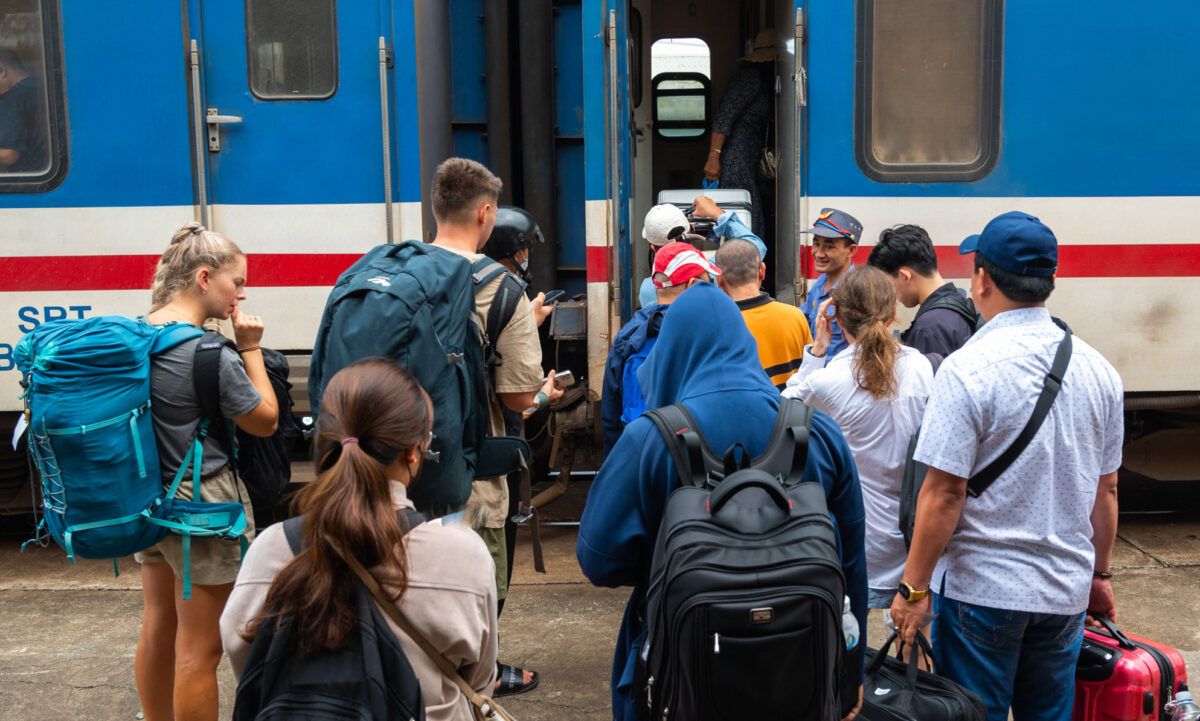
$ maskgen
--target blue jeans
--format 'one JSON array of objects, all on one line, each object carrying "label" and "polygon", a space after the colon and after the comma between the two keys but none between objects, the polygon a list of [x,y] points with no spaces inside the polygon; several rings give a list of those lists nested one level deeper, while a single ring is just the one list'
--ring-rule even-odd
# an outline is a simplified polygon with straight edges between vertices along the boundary
[{"label": "blue jeans", "polygon": [[934,593],[933,606],[936,616],[932,624],[932,643],[938,672],[977,693],[987,705],[989,721],[1008,721],[1008,708],[1012,707],[1014,721],[1070,721],[1074,698],[1075,670],[1082,642],[1084,614],[1058,615],[995,609],[956,601]]}]

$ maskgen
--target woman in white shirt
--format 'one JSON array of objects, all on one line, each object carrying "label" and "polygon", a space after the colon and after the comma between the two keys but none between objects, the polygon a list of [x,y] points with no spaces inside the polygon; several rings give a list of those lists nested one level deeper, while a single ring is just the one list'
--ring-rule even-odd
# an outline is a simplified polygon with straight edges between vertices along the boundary
[{"label": "woman in white shirt", "polygon": [[[430,399],[410,373],[390,362],[370,361],[352,365],[335,374],[323,394],[316,443],[319,477],[298,494],[305,550],[293,555],[281,523],[265,528],[248,551],[221,619],[221,638],[236,678],[241,678],[257,628],[285,616],[292,618],[306,641],[317,647],[337,648],[359,627],[354,595],[356,576],[331,543],[357,558],[378,580],[402,614],[459,672],[480,695],[491,696],[496,672],[497,637],[495,568],[482,539],[468,528],[443,524],[440,519],[420,523],[409,530],[396,511],[414,506],[407,496],[408,487],[419,480],[421,464],[432,440],[433,410]],[[418,680],[428,721],[472,721],[474,715],[464,694],[419,646],[387,618]]]},{"label": "woman in white shirt", "polygon": [[[861,482],[866,520],[866,557],[868,573],[869,608],[889,608],[896,593],[907,555],[899,528],[899,500],[903,470],[910,437],[920,425],[933,377],[931,364],[918,350],[901,345],[887,328],[895,319],[897,298],[892,279],[877,268],[861,266],[845,274],[819,310],[814,342],[806,348],[800,369],[788,380],[782,396],[797,399],[831,416],[838,423],[853,454]],[[828,311],[831,303],[850,346],[826,363],[826,353],[831,337]]]}]

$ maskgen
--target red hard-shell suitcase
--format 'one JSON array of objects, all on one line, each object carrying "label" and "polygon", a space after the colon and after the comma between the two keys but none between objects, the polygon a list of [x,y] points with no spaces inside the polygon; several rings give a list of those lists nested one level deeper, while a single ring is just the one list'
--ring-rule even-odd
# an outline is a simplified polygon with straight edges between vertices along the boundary
[{"label": "red hard-shell suitcase", "polygon": [[1106,630],[1086,629],[1076,672],[1075,700],[1072,721],[1170,721],[1170,714],[1164,711],[1164,705],[1172,699],[1186,679],[1186,669],[1181,654],[1173,648],[1122,631],[1106,619],[1099,618]]}]

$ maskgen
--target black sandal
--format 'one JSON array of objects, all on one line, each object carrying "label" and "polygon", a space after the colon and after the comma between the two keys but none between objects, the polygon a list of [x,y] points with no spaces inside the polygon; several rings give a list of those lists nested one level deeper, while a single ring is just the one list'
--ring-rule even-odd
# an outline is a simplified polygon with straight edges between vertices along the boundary
[{"label": "black sandal", "polygon": [[528,684],[523,683],[525,670],[520,668],[497,662],[498,674],[498,685],[494,688],[493,697],[498,697],[523,693],[533,690],[539,685],[540,675],[535,671],[530,672],[532,677]]}]

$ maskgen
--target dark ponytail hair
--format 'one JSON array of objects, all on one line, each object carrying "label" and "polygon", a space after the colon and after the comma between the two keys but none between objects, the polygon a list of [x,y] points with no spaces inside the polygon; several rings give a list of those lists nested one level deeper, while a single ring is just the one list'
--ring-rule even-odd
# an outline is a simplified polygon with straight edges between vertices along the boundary
[{"label": "dark ponytail hair", "polygon": [[836,309],[837,320],[844,330],[855,337],[857,349],[853,362],[855,378],[860,388],[868,392],[877,400],[893,396],[897,392],[898,384],[895,374],[895,365],[900,349],[900,344],[887,329],[887,325],[895,316],[897,299],[895,287],[890,277],[879,269],[869,266],[860,266],[850,271],[840,280],[831,293]]},{"label": "dark ponytail hair", "polygon": [[386,468],[416,447],[418,454],[433,425],[432,413],[427,395],[409,371],[386,361],[366,361],[345,368],[334,375],[323,393],[316,442],[319,476],[298,494],[295,510],[304,515],[303,534],[307,546],[274,579],[259,617],[249,624],[244,636],[251,641],[261,624],[291,617],[309,649],[338,647],[358,623],[353,595],[356,584],[354,573],[333,548],[330,541],[374,573],[394,601],[398,601],[408,587],[405,540],[394,510]]}]

